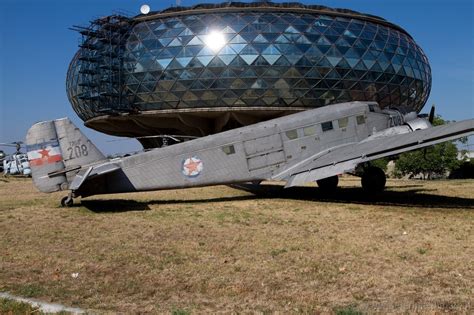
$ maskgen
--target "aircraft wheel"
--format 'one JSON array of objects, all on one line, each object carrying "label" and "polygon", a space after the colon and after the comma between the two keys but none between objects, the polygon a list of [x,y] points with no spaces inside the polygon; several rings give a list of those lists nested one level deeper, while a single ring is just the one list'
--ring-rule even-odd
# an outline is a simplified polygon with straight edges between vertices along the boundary
[{"label": "aircraft wheel", "polygon": [[66,196],[61,199],[61,206],[64,207],[70,207],[72,206],[74,202],[73,203],[73,198],[69,196]]},{"label": "aircraft wheel", "polygon": [[336,175],[337,176],[332,176],[327,178],[321,179],[316,181],[320,189],[327,192],[329,191],[333,191],[337,188],[338,184],[338,176]]},{"label": "aircraft wheel", "polygon": [[381,168],[375,167],[370,167],[365,170],[361,180],[362,187],[365,191],[375,193],[379,193],[383,191],[385,187],[386,181],[386,176],[384,172]]}]

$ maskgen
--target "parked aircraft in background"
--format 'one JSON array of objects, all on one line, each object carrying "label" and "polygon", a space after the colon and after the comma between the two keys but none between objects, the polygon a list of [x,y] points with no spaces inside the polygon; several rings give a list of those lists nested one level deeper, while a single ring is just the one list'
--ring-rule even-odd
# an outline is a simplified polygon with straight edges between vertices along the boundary
[{"label": "parked aircraft in background", "polygon": [[4,175],[18,175],[29,176],[31,175],[31,171],[27,156],[27,154],[21,152],[20,150],[23,143],[21,142],[14,142],[10,143],[0,143],[0,146],[7,146],[16,148],[16,153],[9,155],[5,154],[4,151],[0,151],[0,168]]},{"label": "parked aircraft in background", "polygon": [[356,168],[362,170],[362,187],[369,192],[378,192],[384,189],[386,180],[384,172],[378,168],[368,166],[369,161],[459,138],[474,133],[474,118],[442,126],[432,127],[430,123],[434,115],[433,109],[428,119],[418,116],[416,112],[404,113],[402,109],[381,110],[376,102],[350,102],[314,109],[188,141],[170,146],[151,150],[122,158],[107,159],[80,131],[68,118],[40,122],[32,126],[27,133],[26,140],[34,183],[39,190],[47,193],[69,189],[69,194],[60,201],[63,206],[71,206],[74,198],[102,194],[144,191],[271,180],[282,180],[289,187],[315,181],[323,189],[335,189],[338,183],[338,174],[353,173]]}]

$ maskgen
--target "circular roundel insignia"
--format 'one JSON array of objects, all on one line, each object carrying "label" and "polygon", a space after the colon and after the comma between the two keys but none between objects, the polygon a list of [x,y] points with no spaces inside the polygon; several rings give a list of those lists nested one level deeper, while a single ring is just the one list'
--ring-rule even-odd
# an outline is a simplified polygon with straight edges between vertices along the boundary
[{"label": "circular roundel insignia", "polygon": [[196,177],[202,172],[203,168],[203,163],[198,157],[194,156],[193,157],[187,158],[183,160],[182,167],[182,172],[185,176],[190,177]]}]

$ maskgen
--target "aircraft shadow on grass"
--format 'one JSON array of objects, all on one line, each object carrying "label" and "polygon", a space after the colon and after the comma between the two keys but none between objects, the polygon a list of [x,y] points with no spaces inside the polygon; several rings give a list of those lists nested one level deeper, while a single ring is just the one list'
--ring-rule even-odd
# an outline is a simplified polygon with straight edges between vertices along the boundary
[{"label": "aircraft shadow on grass", "polygon": [[81,205],[93,212],[100,213],[114,212],[141,211],[151,210],[150,205],[193,204],[244,201],[262,199],[278,199],[301,200],[319,202],[353,204],[388,206],[407,208],[433,208],[465,210],[474,210],[474,199],[470,198],[445,196],[429,193],[437,189],[421,189],[422,185],[417,185],[397,186],[397,188],[410,188],[409,190],[401,191],[388,190],[381,193],[373,195],[365,193],[361,188],[353,187],[342,187],[333,192],[326,192],[314,187],[293,187],[286,189],[278,185],[232,185],[233,188],[252,192],[252,195],[223,197],[203,199],[188,199],[184,200],[172,199],[141,201],[117,199],[91,200],[82,200]]}]

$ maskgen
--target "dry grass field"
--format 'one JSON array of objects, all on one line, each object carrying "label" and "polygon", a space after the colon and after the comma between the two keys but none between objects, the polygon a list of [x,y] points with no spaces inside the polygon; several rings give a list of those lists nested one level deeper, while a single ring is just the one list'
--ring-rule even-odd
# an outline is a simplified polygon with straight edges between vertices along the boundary
[{"label": "dry grass field", "polygon": [[474,180],[424,182],[416,181],[388,180],[388,190],[379,196],[364,196],[357,178],[342,178],[341,187],[334,195],[324,194],[314,187],[300,187],[283,191],[273,184],[269,193],[259,196],[225,186],[131,194],[99,196],[86,199],[71,208],[58,207],[61,194],[39,194],[28,179],[0,178],[0,291],[86,309],[96,313],[188,313],[223,312],[336,313],[343,314],[370,313],[474,313]]}]

